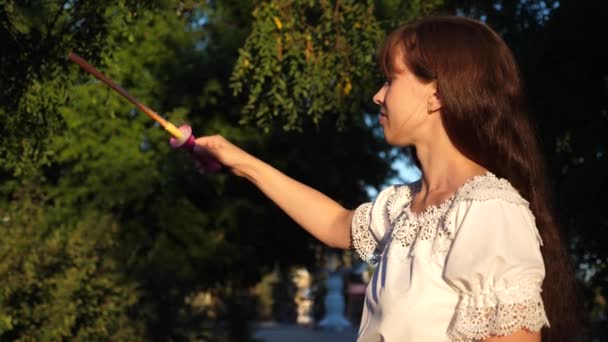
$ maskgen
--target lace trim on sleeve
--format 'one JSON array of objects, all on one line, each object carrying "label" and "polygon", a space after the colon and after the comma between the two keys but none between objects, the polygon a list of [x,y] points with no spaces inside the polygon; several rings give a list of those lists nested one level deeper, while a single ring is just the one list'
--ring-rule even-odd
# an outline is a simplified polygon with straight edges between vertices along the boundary
[{"label": "lace trim on sleeve", "polygon": [[372,207],[372,203],[366,203],[359,206],[355,211],[351,225],[352,246],[361,258],[363,260],[367,262],[371,259],[375,248],[377,244],[377,242],[370,229],[370,217]]},{"label": "lace trim on sleeve", "polygon": [[[543,302],[539,290],[531,291],[530,289],[524,290],[519,285],[502,294],[503,300],[497,299],[496,295],[483,294],[463,296],[457,308],[455,317],[451,326],[448,331],[448,337],[451,342],[466,342],[482,340],[491,336],[506,336],[522,329],[535,332],[545,326],[549,327],[549,323],[545,313]],[[521,298],[516,301],[510,301],[517,297]]]}]

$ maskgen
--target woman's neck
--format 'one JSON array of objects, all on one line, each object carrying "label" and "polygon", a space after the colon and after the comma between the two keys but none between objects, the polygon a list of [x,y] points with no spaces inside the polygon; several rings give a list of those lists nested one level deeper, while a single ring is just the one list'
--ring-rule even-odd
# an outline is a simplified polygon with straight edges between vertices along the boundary
[{"label": "woman's neck", "polygon": [[421,143],[416,145],[416,152],[422,168],[422,181],[420,194],[424,198],[434,193],[448,195],[448,197],[468,180],[475,176],[485,174],[488,170],[465,156],[452,144],[446,134],[444,137],[436,138],[433,141],[426,144]]}]

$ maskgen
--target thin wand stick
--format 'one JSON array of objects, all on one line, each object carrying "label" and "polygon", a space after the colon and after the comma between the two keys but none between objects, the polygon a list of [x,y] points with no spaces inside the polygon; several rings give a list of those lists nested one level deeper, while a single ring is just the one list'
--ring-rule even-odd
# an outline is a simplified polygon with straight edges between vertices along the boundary
[{"label": "thin wand stick", "polygon": [[157,122],[166,130],[177,139],[180,140],[184,139],[183,133],[171,123],[143,104],[121,87],[100,72],[94,67],[79,56],[73,53],[69,53],[68,58],[111,88],[112,89],[124,97],[151,118]]}]

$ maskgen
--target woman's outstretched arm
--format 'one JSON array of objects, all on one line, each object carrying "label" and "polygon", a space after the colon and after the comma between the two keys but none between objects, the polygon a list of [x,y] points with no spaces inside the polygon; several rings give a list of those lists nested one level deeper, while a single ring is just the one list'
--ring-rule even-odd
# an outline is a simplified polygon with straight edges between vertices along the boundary
[{"label": "woman's outstretched arm", "polygon": [[264,162],[242,150],[221,136],[214,136],[202,137],[196,140],[195,154],[210,154],[231,170],[234,174],[247,178],[296,222],[311,234],[329,247],[346,249],[350,247],[350,226],[354,212],[343,207],[335,201],[318,191],[291,178]]}]

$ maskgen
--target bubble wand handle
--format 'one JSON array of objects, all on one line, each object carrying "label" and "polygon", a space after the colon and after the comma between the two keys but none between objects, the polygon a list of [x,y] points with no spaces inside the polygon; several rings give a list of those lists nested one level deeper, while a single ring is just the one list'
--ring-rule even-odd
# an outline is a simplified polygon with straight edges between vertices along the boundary
[{"label": "bubble wand handle", "polygon": [[194,153],[195,138],[192,134],[191,126],[185,125],[178,128],[168,121],[163,118],[154,111],[147,107],[124,89],[115,83],[79,56],[70,52],[68,58],[86,71],[91,74],[112,89],[121,95],[151,118],[157,122],[167,131],[172,135],[170,143],[173,148],[181,148],[189,151],[194,158],[206,169],[213,172],[221,170],[221,165],[217,160],[210,156],[201,156]]},{"label": "bubble wand handle", "polygon": [[194,135],[192,135],[192,128],[188,125],[183,125],[179,127],[179,129],[184,137],[188,137],[184,140],[181,140],[174,137],[170,138],[170,144],[172,148],[177,149],[179,148],[187,150],[193,158],[197,160],[201,167],[206,171],[213,173],[220,171],[222,168],[221,164],[215,158],[210,155],[203,155],[195,153],[194,148],[196,144]]}]

